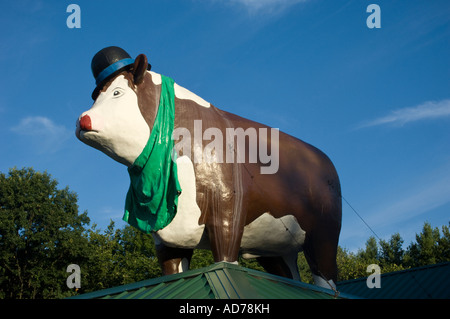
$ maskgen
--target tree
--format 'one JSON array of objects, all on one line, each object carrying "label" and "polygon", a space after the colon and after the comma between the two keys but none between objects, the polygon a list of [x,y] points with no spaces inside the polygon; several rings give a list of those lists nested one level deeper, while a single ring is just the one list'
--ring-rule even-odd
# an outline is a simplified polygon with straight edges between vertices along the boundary
[{"label": "tree", "polygon": [[297,261],[297,265],[299,272],[301,281],[306,283],[313,284],[314,282],[312,275],[312,273],[310,270],[309,265],[303,252],[298,253]]},{"label": "tree", "polygon": [[89,236],[89,254],[86,262],[80,266],[82,270],[82,286],[78,293],[83,293],[94,291],[161,276],[162,274],[156,255],[153,239],[151,235],[142,232],[128,225],[120,229],[115,229],[115,225],[112,220],[106,230],[102,233],[97,229],[95,223],[88,232]]},{"label": "tree", "polygon": [[41,173],[29,168],[18,169],[14,168],[9,170],[8,176],[0,172],[0,298],[57,298],[67,296],[71,294],[66,285],[67,271],[67,266],[74,263],[79,264],[85,261],[88,242],[84,226],[90,222],[86,212],[78,214],[77,195],[68,188],[57,189],[58,182],[52,178],[47,172]]},{"label": "tree", "polygon": [[365,250],[360,249],[357,254],[357,258],[358,257],[369,264],[378,262],[377,261],[379,256],[378,251],[378,245],[376,240],[375,237],[371,236],[367,241]]},{"label": "tree", "polygon": [[399,233],[395,233],[397,234],[392,235],[390,241],[380,240],[381,251],[380,254],[380,260],[383,265],[395,264],[396,265],[403,265],[403,259],[405,252],[402,247],[403,243],[404,242]]},{"label": "tree", "polygon": [[121,248],[118,260],[120,265],[127,275],[123,277],[123,283],[128,283],[162,276],[162,271],[159,265],[159,262],[156,256],[156,251],[154,241],[152,235],[144,233],[131,226],[128,225],[117,231],[115,236]]},{"label": "tree", "polygon": [[88,232],[89,244],[89,256],[87,261],[81,265],[82,279],[80,292],[79,290],[78,293],[84,293],[108,288],[122,284],[121,271],[120,266],[117,261],[117,255],[120,250],[120,247],[114,236],[115,232],[114,227],[114,223],[110,223],[106,230],[102,233],[97,229],[95,223]]},{"label": "tree", "polygon": [[199,249],[195,249],[193,253],[191,260],[190,267],[190,269],[196,269],[201,268],[214,264],[214,259],[211,251],[209,250]]},{"label": "tree", "polygon": [[449,227],[450,225],[450,221],[448,226],[443,225],[442,228],[442,232],[443,236],[438,240],[439,254],[440,257],[439,262],[449,261],[450,259],[450,231]]},{"label": "tree", "polygon": [[[373,259],[366,259],[361,249],[357,254],[350,252],[346,249],[342,248],[339,245],[337,253],[338,277],[338,282],[367,276],[367,271],[366,273],[367,266],[373,263]],[[373,250],[373,243],[374,242],[370,241],[370,246]]]},{"label": "tree", "polygon": [[421,234],[416,234],[416,242],[410,244],[408,248],[408,256],[407,261],[409,266],[412,267],[424,266],[425,265],[434,264],[441,261],[444,261],[441,255],[441,250],[438,244],[443,241],[441,241],[439,229],[437,227],[433,228],[431,226],[428,222],[425,222]]}]

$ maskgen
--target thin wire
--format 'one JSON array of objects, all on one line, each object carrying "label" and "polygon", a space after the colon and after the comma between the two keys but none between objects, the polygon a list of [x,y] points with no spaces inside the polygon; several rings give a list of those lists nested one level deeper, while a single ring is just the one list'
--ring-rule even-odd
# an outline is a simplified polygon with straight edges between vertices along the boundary
[{"label": "thin wire", "polygon": [[341,197],[354,212],[363,222],[378,239],[380,242],[381,240],[380,238],[368,224],[361,216],[350,204],[341,194]]},{"label": "thin wire", "polygon": [[[381,240],[379,237],[374,231],[362,217],[352,206],[341,194],[341,197],[354,212],[363,222],[378,239],[380,242]],[[339,296],[340,292],[335,288],[334,288],[325,276],[319,270],[318,272],[319,276],[323,278],[325,281],[335,293],[334,297],[336,298]],[[284,223],[282,219],[280,219],[280,220],[285,228],[289,233],[294,240],[298,244],[297,240],[290,230]],[[306,251],[303,251],[305,255],[306,255]]]}]

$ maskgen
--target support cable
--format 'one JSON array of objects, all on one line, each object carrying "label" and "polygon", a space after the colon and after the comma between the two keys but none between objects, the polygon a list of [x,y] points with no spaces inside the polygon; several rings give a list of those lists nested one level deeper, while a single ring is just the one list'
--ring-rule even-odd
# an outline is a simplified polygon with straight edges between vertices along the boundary
[{"label": "support cable", "polygon": [[381,240],[380,238],[374,231],[362,217],[350,204],[341,194],[341,197],[353,211],[363,222],[376,237],[380,242]]}]

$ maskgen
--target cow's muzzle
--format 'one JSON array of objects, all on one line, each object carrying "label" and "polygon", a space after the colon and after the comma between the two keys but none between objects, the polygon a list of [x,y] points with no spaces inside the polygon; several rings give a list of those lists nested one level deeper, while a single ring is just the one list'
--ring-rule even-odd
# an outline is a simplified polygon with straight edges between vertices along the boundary
[{"label": "cow's muzzle", "polygon": [[92,122],[90,116],[86,114],[87,115],[83,115],[79,121],[81,131],[88,131],[92,130]]}]

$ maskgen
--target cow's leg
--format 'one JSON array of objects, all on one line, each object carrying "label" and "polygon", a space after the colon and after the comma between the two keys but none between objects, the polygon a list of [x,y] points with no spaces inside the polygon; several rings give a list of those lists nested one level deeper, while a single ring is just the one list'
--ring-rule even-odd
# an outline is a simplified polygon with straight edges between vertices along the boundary
[{"label": "cow's leg", "polygon": [[[224,220],[219,220],[216,216],[216,222],[211,222],[207,223],[208,236],[210,240],[210,244],[214,259],[215,262],[224,262],[237,263],[243,231],[243,227],[236,227],[233,224],[233,218],[227,218]],[[226,215],[233,215],[231,212]]]},{"label": "cow's leg", "polygon": [[206,228],[207,230],[211,248],[215,262],[224,262],[237,263],[244,226],[245,220],[245,211],[241,204],[236,206],[233,199],[229,200],[220,200],[219,205],[217,205],[210,212],[206,222]]},{"label": "cow's leg", "polygon": [[193,251],[192,249],[188,249],[176,248],[168,247],[162,244],[158,244],[160,245],[156,245],[156,250],[159,263],[162,269],[163,275],[168,275],[178,273],[185,271],[189,269],[190,262],[192,257]]},{"label": "cow's leg", "polygon": [[263,257],[258,257],[257,260],[260,265],[269,273],[280,276],[296,280],[300,280],[300,277],[297,264],[297,253],[287,256]]},{"label": "cow's leg", "polygon": [[324,230],[316,232],[315,235],[310,234],[309,239],[307,235],[304,247],[304,251],[306,259],[313,275],[314,283],[319,286],[329,289],[335,289],[337,280],[337,265],[336,261],[337,249],[337,240],[336,236],[332,236],[332,232],[325,233],[326,226]]}]

